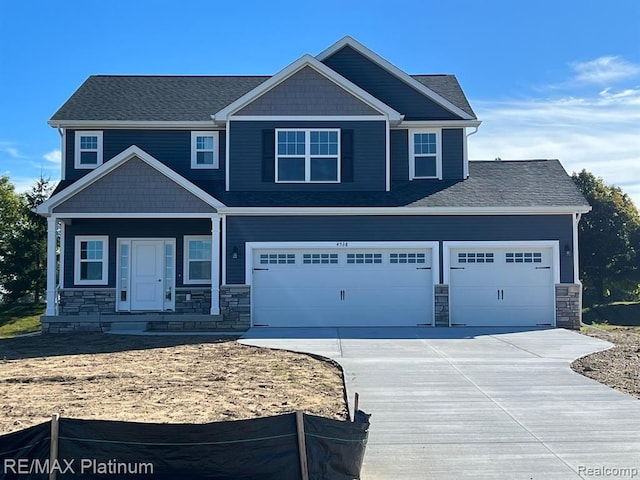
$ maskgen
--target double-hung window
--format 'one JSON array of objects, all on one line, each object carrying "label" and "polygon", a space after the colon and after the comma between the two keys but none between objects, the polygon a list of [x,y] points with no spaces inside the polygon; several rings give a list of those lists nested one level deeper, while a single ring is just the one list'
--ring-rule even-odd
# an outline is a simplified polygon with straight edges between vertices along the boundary
[{"label": "double-hung window", "polygon": [[75,284],[80,285],[108,285],[108,237],[104,236],[77,236],[75,239],[75,263],[74,268],[75,280]]},{"label": "double-hung window", "polygon": [[215,131],[193,131],[191,139],[191,167],[194,169],[215,169],[219,168],[219,158],[218,154],[219,148],[219,132]]},{"label": "double-hung window", "polygon": [[212,255],[212,244],[210,236],[185,236],[184,259],[184,284],[206,284],[211,283]]},{"label": "double-hung window", "polygon": [[411,179],[419,179],[442,178],[440,130],[410,130],[410,175]]},{"label": "double-hung window", "polygon": [[77,131],[75,135],[75,158],[74,165],[76,169],[93,169],[102,164],[103,162],[103,158],[102,131]]},{"label": "double-hung window", "polygon": [[276,181],[283,183],[335,183],[340,182],[340,129],[276,129]]}]

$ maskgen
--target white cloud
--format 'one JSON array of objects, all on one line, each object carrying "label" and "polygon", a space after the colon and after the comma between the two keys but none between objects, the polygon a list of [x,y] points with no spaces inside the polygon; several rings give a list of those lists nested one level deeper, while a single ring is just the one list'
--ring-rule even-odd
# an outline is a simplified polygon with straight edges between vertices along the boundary
[{"label": "white cloud", "polygon": [[43,155],[43,158],[47,161],[55,164],[58,165],[61,163],[61,150],[53,150]]},{"label": "white cloud", "polygon": [[606,84],[634,77],[640,73],[640,67],[617,56],[603,56],[593,60],[581,62],[573,62],[569,65],[574,70],[575,74],[574,80],[581,83],[590,84]]},{"label": "white cloud", "polygon": [[11,157],[15,159],[21,159],[25,158],[19,151],[18,149],[14,147],[11,143],[7,142],[0,142],[0,152],[8,154]]},{"label": "white cloud", "polygon": [[592,96],[493,102],[472,102],[483,124],[478,133],[469,138],[469,158],[474,159],[492,159],[499,157],[504,159],[558,158],[569,173],[585,169],[603,178],[607,183],[621,186],[633,199],[635,204],[640,207],[640,110],[640,89],[629,89],[617,91],[608,88]]}]

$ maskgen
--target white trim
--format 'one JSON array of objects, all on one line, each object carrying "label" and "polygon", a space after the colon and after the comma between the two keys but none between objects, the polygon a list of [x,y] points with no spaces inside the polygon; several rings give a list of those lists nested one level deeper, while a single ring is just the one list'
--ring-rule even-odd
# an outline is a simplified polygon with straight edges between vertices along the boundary
[{"label": "white trim", "polygon": [[[57,296],[56,279],[56,238],[57,218],[54,216],[47,219],[47,251],[46,264],[47,268],[46,281],[46,316],[52,316],[56,315]],[[35,299],[36,301],[40,301],[40,299]]]},{"label": "white trim", "polygon": [[387,192],[391,190],[391,153],[390,142],[391,142],[390,135],[390,125],[388,119],[385,123],[385,185],[385,189]]},{"label": "white trim", "polygon": [[560,283],[560,253],[559,240],[533,240],[529,241],[443,241],[443,284],[449,284],[450,280],[451,250],[457,248],[497,248],[501,249],[516,248],[543,248],[552,250],[552,265],[554,286]]},{"label": "white trim", "polygon": [[398,129],[409,128],[454,128],[477,127],[481,125],[483,121],[469,120],[404,120],[397,126],[393,128],[400,128]]},{"label": "white trim", "polygon": [[[109,237],[105,235],[80,235],[75,236],[74,249],[74,275],[73,284],[74,286],[81,285],[108,285],[109,281],[108,276],[109,250]],[[81,280],[81,264],[82,262],[80,257],[81,251],[81,242],[92,242],[90,241],[102,242],[103,246],[103,258],[101,259],[102,267],[102,278],[99,280]]]},{"label": "white trim", "polygon": [[[435,286],[439,284],[440,270],[440,246],[438,241],[325,241],[321,242],[245,242],[245,285],[250,286],[250,304],[254,305],[252,284],[253,278],[253,250],[260,249],[338,249],[346,251],[362,249],[431,249],[431,261],[432,289],[430,293],[432,304],[432,312],[431,325],[435,327]],[[251,326],[253,326],[253,307],[251,313]]]},{"label": "white trim", "polygon": [[59,275],[58,284],[60,288],[64,288],[65,284],[64,282],[65,278],[65,262],[66,228],[66,223],[62,221],[59,223],[60,233],[60,239],[59,246],[60,244],[59,257]]},{"label": "white trim", "polygon": [[225,141],[225,191],[230,191],[230,166],[229,168],[230,162],[230,129],[229,131],[230,126],[230,122],[228,120],[225,124],[226,128]]},{"label": "white trim", "polygon": [[579,232],[578,225],[581,217],[581,213],[577,213],[572,216],[572,237],[573,235],[572,243],[573,253],[573,282],[577,284],[581,284],[579,266]]},{"label": "white trim", "polygon": [[[292,183],[335,184],[341,182],[341,128],[276,128],[274,137],[275,160],[275,183]],[[305,136],[305,153],[302,155],[288,154],[278,154],[278,134],[281,132],[304,132]],[[311,151],[311,132],[335,132],[337,135],[337,155],[323,154],[312,155]],[[304,180],[279,180],[278,175],[280,158],[304,158],[305,166],[304,172],[305,176]],[[311,164],[312,158],[337,159],[336,172],[336,180],[311,180]]]},{"label": "white trim", "polygon": [[[191,169],[219,169],[219,131],[191,131]],[[201,164],[197,163],[197,155],[198,151],[197,146],[197,137],[202,137],[205,136],[209,136],[213,138],[213,147],[211,151],[213,155],[213,164]],[[210,150],[201,150],[205,152]]]},{"label": "white trim", "polygon": [[221,218],[221,275],[220,282],[222,285],[226,285],[227,262],[227,237],[226,239],[227,231],[227,219],[226,215],[222,215]]},{"label": "white trim", "polygon": [[220,309],[219,301],[220,291],[220,285],[221,281],[220,276],[221,231],[220,219],[217,215],[211,218],[212,225],[211,228],[211,236],[212,244],[211,249],[212,253],[211,264],[211,300],[210,315],[220,315]]},{"label": "white trim", "polygon": [[145,213],[146,212],[138,213],[114,213],[110,212],[104,213],[89,213],[81,212],[79,213],[72,213],[56,214],[60,217],[65,219],[82,218],[138,218],[142,219],[147,218],[173,218],[177,219],[190,218],[211,218],[212,213],[191,213],[169,212],[165,213],[161,212]]},{"label": "white trim", "polygon": [[241,216],[245,215],[258,216],[303,215],[347,215],[351,216],[368,215],[482,215],[566,215],[577,213],[586,213],[591,209],[584,206],[535,207],[523,206],[525,207],[228,207],[224,209],[224,214]]},{"label": "white trim", "polygon": [[265,116],[255,115],[248,116],[242,115],[232,115],[229,120],[236,121],[315,121],[313,122],[324,121],[383,121],[387,119],[387,115],[355,115],[351,116],[339,115],[334,116],[330,115],[303,115],[294,116],[296,115],[263,115]]},{"label": "white trim", "polygon": [[60,135],[61,139],[61,180],[66,180],[66,174],[67,166],[66,168],[67,154],[67,148],[66,144],[67,134],[66,128],[58,127],[58,131]]},{"label": "white trim", "polygon": [[211,258],[210,260],[213,266],[214,245],[212,241],[212,235],[184,235],[183,240],[183,278],[182,285],[211,285],[214,283],[214,279],[209,280],[193,280],[189,278],[190,273],[189,264],[189,241],[194,240],[208,241],[211,242]]},{"label": "white trim", "polygon": [[315,58],[322,62],[336,52],[347,46],[352,48],[370,60],[397,77],[404,82],[427,97],[439,104],[446,109],[464,119],[473,119],[472,116],[421,83],[357,41],[350,36],[346,36],[317,55]]},{"label": "white trim", "polygon": [[466,128],[464,128],[463,131],[463,137],[464,135],[463,142],[463,178],[466,179],[469,177],[469,170],[468,147],[468,136],[466,133]]},{"label": "white trim", "polygon": [[184,129],[188,130],[196,128],[216,128],[214,124],[211,120],[201,121],[145,121],[123,120],[51,120],[46,123],[55,128],[83,129],[84,128],[98,128],[111,129],[115,128],[126,129],[147,129],[151,128],[160,129]]},{"label": "white trim", "polygon": [[[51,197],[36,208],[36,213],[46,216],[51,215],[54,208],[75,195],[132,158],[137,157],[203,201],[216,209],[224,208],[224,204],[205,192],[183,177],[135,145],[133,145],[89,173],[77,181],[67,188]],[[95,217],[100,215],[91,215]]]},{"label": "white trim", "polygon": [[[420,179],[435,179],[442,180],[442,172],[443,168],[442,161],[442,129],[408,129],[409,141],[409,180]],[[415,173],[415,156],[416,158],[414,135],[417,134],[434,134],[436,138],[436,151],[435,155],[436,165],[436,175],[427,177],[418,177]],[[429,154],[428,156],[433,156]]]},{"label": "white trim", "polygon": [[[74,168],[80,170],[95,169],[103,164],[103,131],[76,130],[74,133]],[[81,137],[95,136],[97,139],[97,144],[96,149],[81,149]],[[96,153],[96,164],[83,164],[80,162],[81,158],[81,153],[85,151]]]},{"label": "white trim", "polygon": [[268,79],[215,114],[213,117],[217,124],[225,122],[235,113],[305,67],[310,67],[352,95],[386,116],[392,121],[399,123],[402,118],[401,114],[375,97],[319,61],[311,55],[305,54],[273,76]]}]

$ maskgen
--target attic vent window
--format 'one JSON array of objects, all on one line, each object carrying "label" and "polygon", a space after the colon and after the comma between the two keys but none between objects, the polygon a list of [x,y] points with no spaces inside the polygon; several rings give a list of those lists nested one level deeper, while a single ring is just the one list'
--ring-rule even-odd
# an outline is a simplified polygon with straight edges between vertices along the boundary
[{"label": "attic vent window", "polygon": [[75,158],[74,165],[76,169],[93,169],[102,164],[103,160],[102,149],[102,131],[77,131],[75,138]]},{"label": "attic vent window", "polygon": [[192,169],[215,169],[219,168],[219,132],[215,131],[193,131],[191,142],[191,165]]}]

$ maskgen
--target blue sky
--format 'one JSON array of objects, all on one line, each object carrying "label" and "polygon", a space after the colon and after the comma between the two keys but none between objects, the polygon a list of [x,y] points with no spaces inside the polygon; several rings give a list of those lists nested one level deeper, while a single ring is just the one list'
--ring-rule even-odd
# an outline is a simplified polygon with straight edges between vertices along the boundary
[{"label": "blue sky", "polygon": [[482,123],[479,132],[470,138],[470,159],[506,159],[559,158],[569,173],[585,168],[624,189],[640,207],[640,8],[639,0],[596,1],[592,0],[538,0],[530,2],[508,0],[398,1],[248,2],[115,0],[67,0],[56,2],[35,0],[31,2],[0,1],[0,174],[8,174],[20,191],[28,187],[41,174],[59,179],[59,134],[45,123],[90,74],[273,74],[306,53],[317,54],[347,33],[408,73],[455,73]]}]

